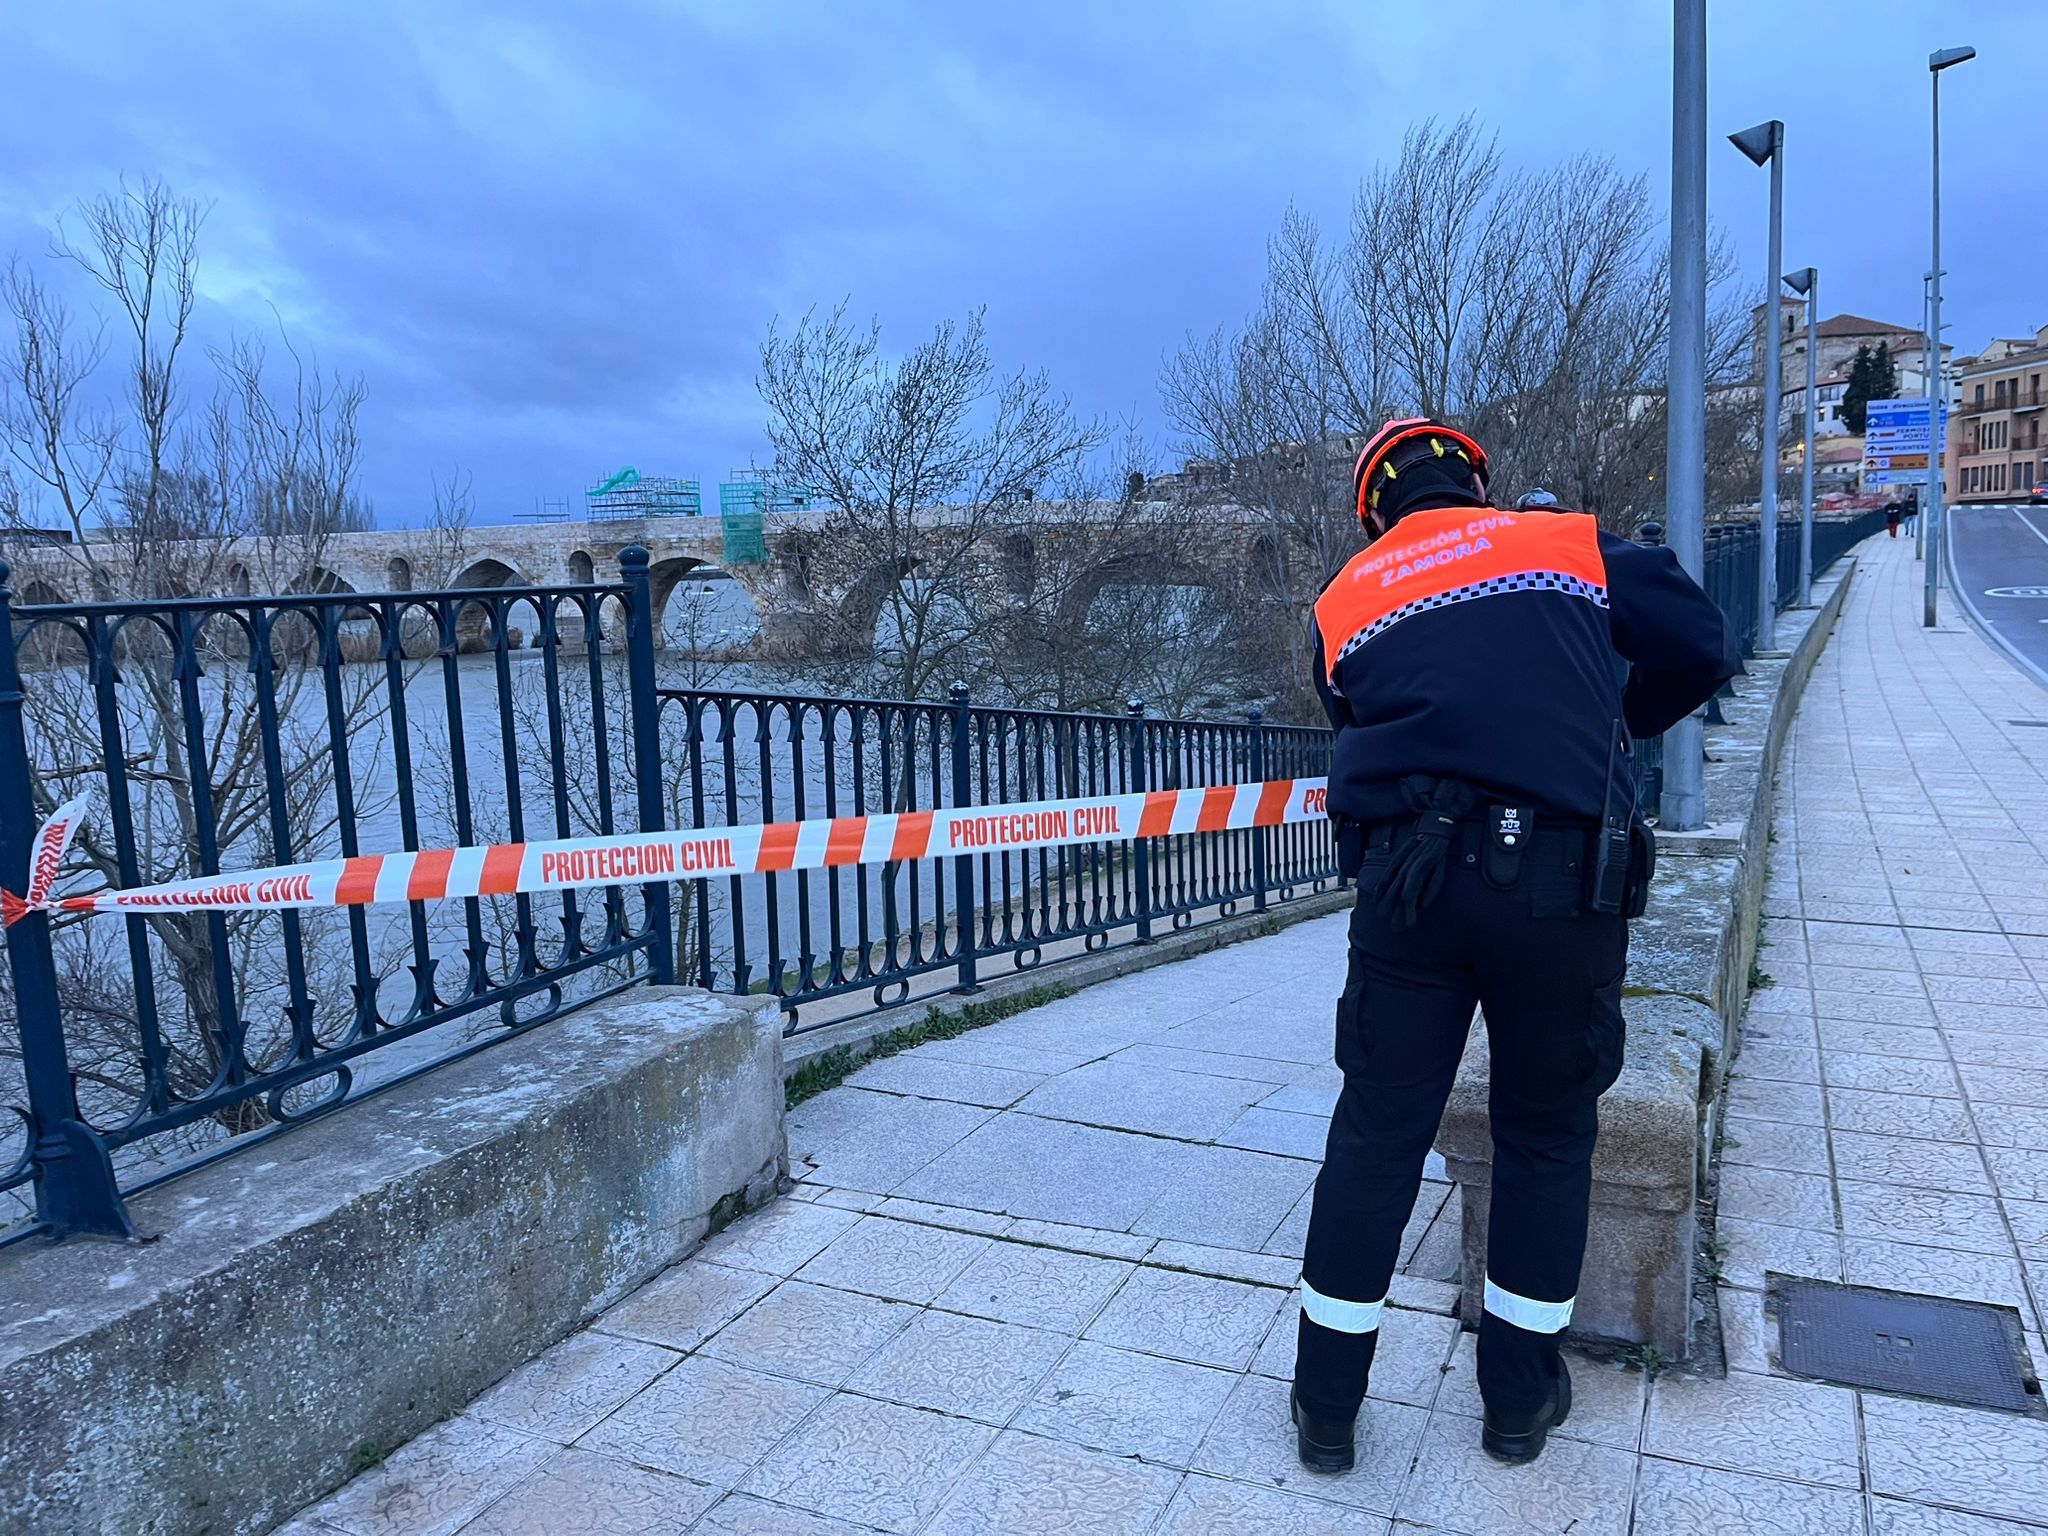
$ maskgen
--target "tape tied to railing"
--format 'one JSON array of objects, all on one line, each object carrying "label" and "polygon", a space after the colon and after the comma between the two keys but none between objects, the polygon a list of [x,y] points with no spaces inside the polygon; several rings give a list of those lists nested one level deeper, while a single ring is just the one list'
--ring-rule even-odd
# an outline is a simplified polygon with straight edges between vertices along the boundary
[{"label": "tape tied to railing", "polygon": [[0,911],[9,925],[32,912],[73,913],[266,910],[349,906],[541,893],[595,887],[905,862],[1276,826],[1325,820],[1325,777],[1257,781],[1231,785],[721,827],[353,856],[62,897],[53,894],[58,872],[89,806],[83,795],[62,805],[39,830],[32,846],[28,889],[20,896],[0,890]]}]

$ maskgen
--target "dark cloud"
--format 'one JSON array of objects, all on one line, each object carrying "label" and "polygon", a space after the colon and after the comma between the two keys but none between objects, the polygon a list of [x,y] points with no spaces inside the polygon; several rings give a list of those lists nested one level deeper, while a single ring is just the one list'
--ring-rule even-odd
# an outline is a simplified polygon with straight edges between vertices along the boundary
[{"label": "dark cloud", "polygon": [[[1433,7],[1274,3],[975,6],[900,3],[502,4],[72,3],[11,10],[0,72],[0,249],[40,253],[57,212],[123,174],[159,174],[207,201],[207,332],[285,327],[296,346],[370,381],[368,485],[389,520],[415,517],[434,470],[467,466],[489,517],[569,495],[621,463],[713,479],[763,452],[752,357],[769,320],[848,297],[902,337],[984,301],[1003,362],[1046,367],[1084,408],[1156,418],[1157,362],[1180,335],[1239,315],[1255,293],[1264,238],[1290,200],[1337,224],[1355,181],[1418,117],[1479,111],[1518,164],[1594,149],[1663,185],[1668,172],[1669,8],[1662,0],[1456,3]],[[1948,79],[1946,185],[1952,338],[1966,348],[2048,321],[2036,269],[2048,232],[2012,126],[2031,112],[2030,0],[1973,5],[1958,30],[1903,2],[1839,7],[1718,1],[1712,9],[1711,120],[1717,134],[1772,114],[1789,122],[1787,264],[1822,266],[1829,306],[1913,321],[1926,259],[1926,50],[1967,40],[1984,56]],[[1717,142],[1711,162],[1715,218],[1760,269],[1764,180]]]}]

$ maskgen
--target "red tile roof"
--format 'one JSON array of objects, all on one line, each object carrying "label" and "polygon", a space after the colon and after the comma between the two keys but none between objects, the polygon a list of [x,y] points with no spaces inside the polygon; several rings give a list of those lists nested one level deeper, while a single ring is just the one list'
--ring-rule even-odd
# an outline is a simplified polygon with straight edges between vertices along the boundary
[{"label": "red tile roof", "polygon": [[1850,337],[1872,335],[1902,335],[1918,337],[1923,333],[1912,327],[1891,324],[1851,314],[1843,314],[1821,320],[1816,328],[1817,335],[1824,337]]}]

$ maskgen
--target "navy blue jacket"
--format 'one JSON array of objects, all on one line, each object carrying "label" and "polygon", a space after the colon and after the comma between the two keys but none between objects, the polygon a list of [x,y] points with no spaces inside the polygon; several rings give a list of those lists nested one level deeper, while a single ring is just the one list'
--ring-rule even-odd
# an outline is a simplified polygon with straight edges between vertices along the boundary
[{"label": "navy blue jacket", "polygon": [[1741,668],[1723,615],[1667,549],[1641,546],[1604,532],[1588,514],[1457,506],[1413,511],[1335,574],[1316,603],[1317,684],[1337,736],[1329,796],[1332,814],[1373,822],[1413,813],[1399,781],[1416,775],[1467,782],[1498,802],[1531,806],[1555,819],[1599,821],[1606,789],[1614,721],[1639,738],[1657,735],[1699,706]]}]

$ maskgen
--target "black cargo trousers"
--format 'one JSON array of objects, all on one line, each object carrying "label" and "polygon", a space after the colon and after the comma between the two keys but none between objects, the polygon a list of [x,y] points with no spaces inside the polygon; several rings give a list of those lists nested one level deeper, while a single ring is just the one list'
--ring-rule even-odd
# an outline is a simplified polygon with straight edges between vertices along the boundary
[{"label": "black cargo trousers", "polygon": [[1488,1408],[1503,1415],[1534,1412],[1546,1402],[1557,1367],[1559,1334],[1570,1320],[1586,1239],[1597,1099],[1620,1073],[1623,1044],[1621,997],[1628,938],[1626,918],[1585,909],[1590,830],[1538,827],[1509,870],[1483,812],[1460,825],[1451,843],[1443,887],[1410,927],[1397,931],[1375,907],[1376,886],[1411,827],[1370,829],[1350,932],[1348,974],[1336,1021],[1336,1061],[1345,1076],[1314,1195],[1303,1269],[1295,1386],[1304,1407],[1319,1416],[1348,1420],[1361,1405],[1403,1232],[1478,1004],[1483,1010],[1490,1044],[1490,1110],[1494,1155],[1484,1306],[1478,1338],[1478,1383]]}]

